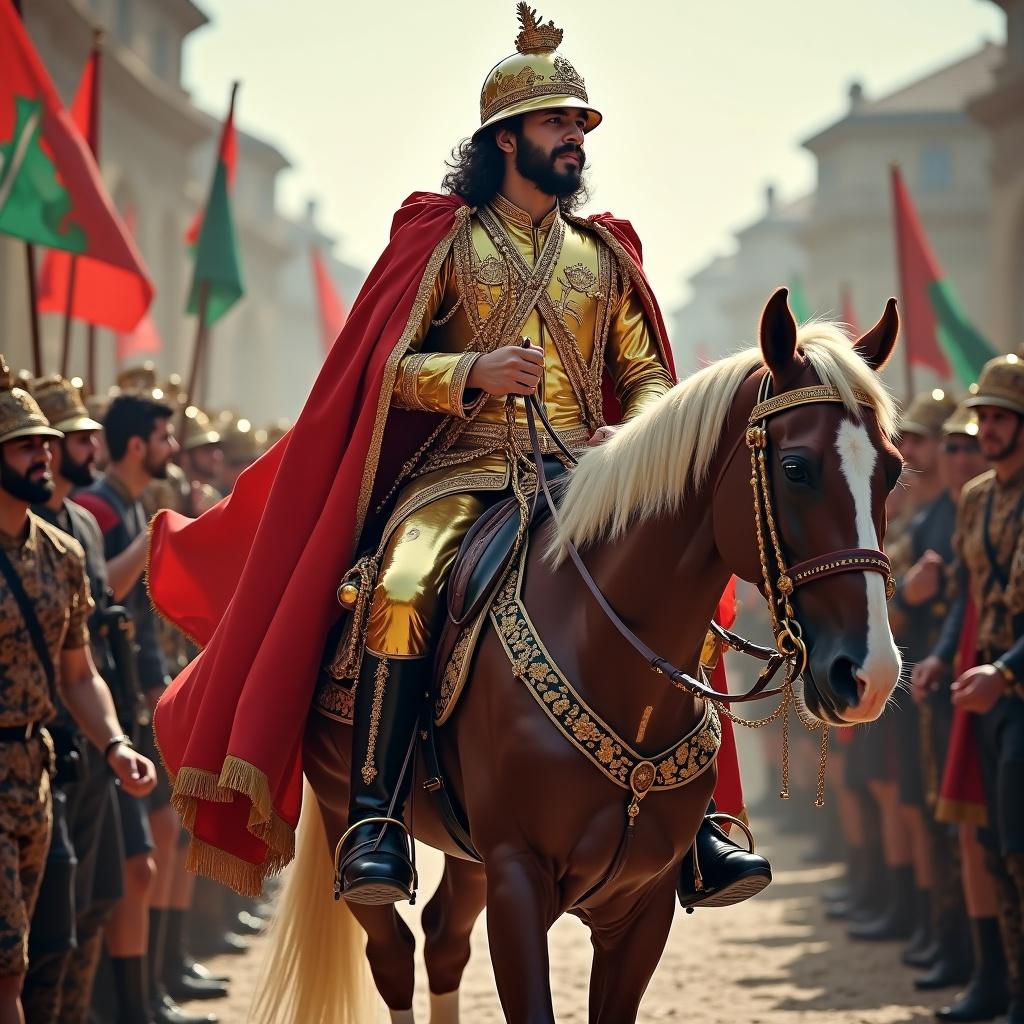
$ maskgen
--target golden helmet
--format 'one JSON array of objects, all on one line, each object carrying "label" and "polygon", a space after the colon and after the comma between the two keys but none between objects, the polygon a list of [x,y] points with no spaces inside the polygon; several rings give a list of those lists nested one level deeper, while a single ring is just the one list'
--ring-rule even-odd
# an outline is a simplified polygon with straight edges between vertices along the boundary
[{"label": "golden helmet", "polygon": [[185,429],[182,444],[183,451],[190,451],[203,446],[220,443],[221,438],[220,434],[213,426],[208,415],[198,407],[189,405],[185,411]]},{"label": "golden helmet", "polygon": [[995,406],[1011,410],[1024,416],[1024,358],[1011,352],[988,361],[981,371],[976,392],[969,397],[965,403],[968,407]]},{"label": "golden helmet", "polygon": [[942,432],[944,436],[963,435],[974,437],[978,434],[978,425],[977,416],[973,409],[964,401],[959,404],[954,412],[942,425]]},{"label": "golden helmet", "polygon": [[91,416],[82,398],[77,381],[70,381],[59,375],[50,375],[34,380],[31,393],[52,427],[65,434],[80,431],[102,430],[102,424]]},{"label": "golden helmet", "polygon": [[958,406],[955,399],[942,389],[936,388],[930,391],[920,394],[914,398],[901,418],[899,428],[901,433],[910,433],[928,437],[938,437],[942,432],[943,425],[953,414]]},{"label": "golden helmet", "polygon": [[480,125],[477,132],[498,122],[525,113],[559,107],[577,108],[587,113],[587,123],[584,131],[589,132],[601,122],[602,116],[589,102],[584,80],[565,56],[557,52],[564,33],[550,21],[544,24],[530,5],[521,1],[517,6],[520,31],[516,39],[516,52],[495,65],[485,79],[480,98]]},{"label": "golden helmet", "polygon": [[63,437],[62,433],[51,426],[34,398],[20,383],[11,372],[2,355],[0,355],[0,443],[29,436]]},{"label": "golden helmet", "polygon": [[247,465],[256,460],[260,453],[260,444],[250,420],[229,411],[220,414],[217,418],[215,425],[220,435],[220,441],[225,460],[230,465]]}]

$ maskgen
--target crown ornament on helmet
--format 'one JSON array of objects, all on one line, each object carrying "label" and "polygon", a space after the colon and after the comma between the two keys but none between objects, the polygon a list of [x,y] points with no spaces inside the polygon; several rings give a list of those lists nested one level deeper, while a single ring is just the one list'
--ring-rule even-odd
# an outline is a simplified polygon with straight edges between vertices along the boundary
[{"label": "crown ornament on helmet", "polygon": [[601,122],[601,114],[590,104],[584,80],[571,63],[559,50],[564,32],[549,19],[546,23],[528,3],[520,2],[517,6],[517,16],[520,27],[515,43],[516,52],[502,60],[488,73],[481,92],[480,105],[481,124],[477,131],[521,114],[547,109],[567,107],[584,111],[587,122],[584,131],[589,132]]}]

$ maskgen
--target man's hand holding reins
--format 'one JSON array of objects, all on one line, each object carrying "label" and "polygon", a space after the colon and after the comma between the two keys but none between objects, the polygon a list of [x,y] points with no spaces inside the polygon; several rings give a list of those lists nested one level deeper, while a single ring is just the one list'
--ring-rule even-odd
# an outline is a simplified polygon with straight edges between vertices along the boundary
[{"label": "man's hand holding reins", "polygon": [[544,366],[544,350],[532,345],[528,347],[507,346],[481,356],[473,363],[467,382],[467,389],[480,389],[494,396],[527,395],[534,393],[542,377]]}]

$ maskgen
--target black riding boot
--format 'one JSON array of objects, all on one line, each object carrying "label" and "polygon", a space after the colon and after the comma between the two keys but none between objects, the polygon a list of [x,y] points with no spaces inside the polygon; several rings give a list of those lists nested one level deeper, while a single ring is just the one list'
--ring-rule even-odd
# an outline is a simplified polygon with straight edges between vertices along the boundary
[{"label": "black riding boot", "polygon": [[364,655],[355,697],[349,822],[338,860],[339,894],[350,902],[376,905],[414,899],[416,880],[411,853],[411,840],[401,820],[412,777],[411,749],[431,663],[429,659],[383,659],[367,651]]},{"label": "black riding boot", "polygon": [[846,932],[851,939],[864,941],[905,940],[909,938],[913,929],[914,909],[914,888],[913,869],[908,865],[887,868],[887,902],[885,908],[879,916],[871,920],[852,923]]},{"label": "black riding boot", "polygon": [[934,1014],[940,1021],[968,1023],[993,1020],[1006,1012],[1008,1004],[1006,966],[998,918],[969,918],[974,960],[974,969],[967,987],[950,1005],[937,1009]]},{"label": "black riding boot", "polygon": [[754,853],[752,837],[750,852],[746,851],[733,842],[717,823],[716,819],[729,820],[727,816],[716,815],[713,802],[696,835],[693,846],[683,860],[677,890],[680,905],[690,911],[696,907],[722,907],[736,904],[754,896],[766,887],[772,880],[771,866],[766,859]]}]

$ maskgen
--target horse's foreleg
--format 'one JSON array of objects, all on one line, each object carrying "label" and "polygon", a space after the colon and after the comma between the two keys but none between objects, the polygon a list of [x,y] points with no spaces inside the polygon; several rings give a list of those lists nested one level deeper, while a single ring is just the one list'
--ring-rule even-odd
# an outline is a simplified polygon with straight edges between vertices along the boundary
[{"label": "horse's foreleg", "polygon": [[470,935],[475,922],[485,905],[486,893],[486,878],[481,864],[446,856],[444,871],[438,888],[424,909],[422,919],[425,936],[424,953],[431,997],[431,1011],[430,1024],[458,1024],[458,991],[464,970],[470,955]]},{"label": "horse's foreleg", "polygon": [[643,995],[664,951],[675,909],[674,876],[647,894],[640,903],[626,910],[627,916],[617,921],[612,914],[598,911],[590,916],[594,950],[590,992],[590,1024],[631,1024],[635,1021]]},{"label": "horse's foreleg", "polygon": [[497,988],[507,1024],[555,1024],[550,986],[547,932],[558,913],[555,880],[532,855],[520,849],[486,857],[486,874],[487,922],[490,952]]}]

